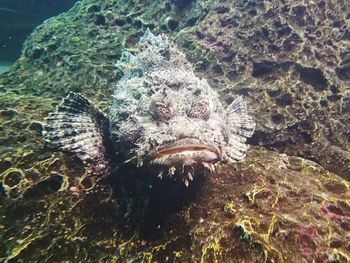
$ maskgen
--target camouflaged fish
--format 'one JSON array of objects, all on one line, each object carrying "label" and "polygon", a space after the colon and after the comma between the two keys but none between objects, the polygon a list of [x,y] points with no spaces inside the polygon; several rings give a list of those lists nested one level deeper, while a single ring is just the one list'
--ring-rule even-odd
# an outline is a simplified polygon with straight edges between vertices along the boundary
[{"label": "camouflaged fish", "polygon": [[206,80],[198,77],[194,74],[194,69],[181,51],[164,36],[155,36],[148,29],[137,45],[135,55],[125,51],[116,66],[124,72],[123,78],[116,83],[108,116],[86,98],[76,93],[70,93],[58,107],[57,111],[49,116],[44,135],[47,141],[61,149],[73,153],[86,163],[91,165],[95,174],[106,175],[117,155],[122,156],[123,162],[131,162],[136,166],[151,167],[159,178],[167,176],[180,178],[187,185],[200,170],[212,171],[215,163],[222,161],[236,161],[244,158],[248,147],[245,143],[247,138],[253,134],[255,123],[247,113],[246,104],[240,95],[226,109],[220,101],[218,93],[209,86]]}]

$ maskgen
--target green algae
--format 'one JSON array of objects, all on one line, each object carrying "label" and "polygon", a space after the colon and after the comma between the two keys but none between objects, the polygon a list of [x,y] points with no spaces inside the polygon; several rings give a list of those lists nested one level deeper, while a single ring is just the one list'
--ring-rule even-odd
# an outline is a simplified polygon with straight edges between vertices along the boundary
[{"label": "green algae", "polygon": [[[89,190],[79,189],[79,193],[71,191],[71,187],[78,187],[70,178],[65,182],[70,185],[51,191],[43,191],[35,194],[26,194],[14,200],[6,200],[1,213],[3,230],[0,238],[12,236],[11,240],[23,240],[19,243],[9,241],[5,242],[6,250],[11,252],[4,258],[11,259],[25,259],[58,260],[70,260],[73,252],[76,260],[114,260],[118,262],[126,258],[147,262],[170,260],[207,262],[212,261],[250,260],[288,262],[308,257],[316,259],[321,251],[330,255],[336,250],[329,246],[338,240],[336,251],[346,254],[346,236],[341,234],[346,228],[346,224],[350,219],[349,199],[348,192],[336,191],[329,187],[329,182],[337,182],[347,187],[349,183],[340,179],[313,163],[299,158],[285,156],[259,149],[253,149],[245,161],[235,165],[224,165],[205,183],[195,199],[177,213],[168,215],[158,230],[162,234],[157,238],[147,238],[142,233],[143,226],[137,227],[125,220],[121,202],[108,193],[108,187],[100,181]],[[36,172],[44,167],[57,167],[57,158],[53,157],[32,169]],[[314,245],[299,242],[316,232]],[[330,207],[333,213],[325,214],[321,211],[325,207]],[[253,198],[245,198],[248,192],[255,193]],[[295,162],[299,164],[299,169],[289,169],[295,166]],[[269,188],[269,192],[256,190]],[[47,243],[47,238],[53,241]],[[35,251],[35,255],[28,252]],[[81,179],[85,176],[83,171]]]}]

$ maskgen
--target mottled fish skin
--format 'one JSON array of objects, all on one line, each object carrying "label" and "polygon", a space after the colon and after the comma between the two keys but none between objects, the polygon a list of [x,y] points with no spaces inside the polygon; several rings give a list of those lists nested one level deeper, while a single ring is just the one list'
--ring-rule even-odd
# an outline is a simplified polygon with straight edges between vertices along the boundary
[{"label": "mottled fish skin", "polygon": [[[57,111],[49,117],[45,136],[49,142],[56,144],[58,148],[76,153],[78,157],[88,162],[94,162],[103,169],[108,167],[108,162],[114,155],[105,153],[113,148],[120,155],[124,157],[124,162],[130,162],[138,166],[155,167],[159,170],[158,177],[181,175],[186,185],[194,178],[199,169],[213,171],[215,162],[224,161],[236,161],[241,160],[245,157],[248,147],[245,143],[247,138],[253,134],[255,126],[254,122],[247,112],[247,105],[241,96],[235,99],[226,109],[219,99],[218,93],[209,86],[206,80],[196,76],[193,67],[186,59],[184,54],[164,36],[155,36],[148,29],[137,45],[134,55],[125,51],[116,66],[125,74],[122,79],[116,83],[108,118],[88,100],[77,94],[70,94]],[[75,99],[86,102],[84,103],[73,103]]]},{"label": "mottled fish skin", "polygon": [[[138,43],[135,55],[125,52],[117,66],[123,70],[124,77],[116,84],[111,106],[110,117],[112,133],[120,140],[116,149],[123,149],[123,144],[134,145],[126,150],[125,155],[141,164],[145,163],[162,166],[182,171],[183,165],[195,165],[226,160],[236,161],[244,158],[248,147],[245,143],[247,138],[254,134],[255,122],[247,115],[247,107],[242,97],[238,97],[226,109],[219,99],[218,93],[211,88],[205,79],[201,79],[195,75],[193,67],[186,59],[184,54],[164,36],[154,36],[148,30]],[[179,152],[177,163],[175,154],[154,158],[156,151],[171,142],[176,145],[176,142],[184,143],[187,138],[187,146],[200,145],[207,145],[212,147],[213,151],[200,150],[191,152],[191,146],[188,151]],[[191,154],[198,157],[191,158]],[[173,172],[167,172],[170,176]]]}]

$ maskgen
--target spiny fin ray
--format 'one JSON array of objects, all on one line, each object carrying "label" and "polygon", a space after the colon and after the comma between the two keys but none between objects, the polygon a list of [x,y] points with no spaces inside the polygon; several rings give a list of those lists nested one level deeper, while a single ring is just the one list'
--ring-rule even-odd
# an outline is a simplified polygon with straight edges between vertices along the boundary
[{"label": "spiny fin ray", "polygon": [[243,99],[242,96],[239,96],[228,106],[227,111],[227,116],[229,125],[231,129],[231,132],[236,135],[239,135],[246,138],[249,137],[253,134],[255,127],[255,123],[252,118],[248,115],[246,103]]},{"label": "spiny fin ray", "polygon": [[79,158],[85,162],[91,164],[94,174],[103,176],[107,174],[112,151],[110,148],[112,144],[110,143],[111,137],[107,115],[82,95],[71,92],[57,108],[57,111],[53,113],[47,118],[48,122],[44,129],[43,135],[48,142],[55,147],[73,153]]}]

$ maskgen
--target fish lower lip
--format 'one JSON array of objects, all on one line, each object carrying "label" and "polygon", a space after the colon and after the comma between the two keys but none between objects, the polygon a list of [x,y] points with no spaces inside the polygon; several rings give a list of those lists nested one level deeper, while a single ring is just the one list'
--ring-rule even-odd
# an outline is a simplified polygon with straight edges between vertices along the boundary
[{"label": "fish lower lip", "polygon": [[202,143],[198,140],[194,139],[182,139],[180,140],[174,141],[161,146],[156,149],[150,153],[151,163],[156,164],[173,165],[179,163],[190,165],[194,163],[209,162],[215,162],[219,160],[221,155],[220,151],[215,147],[208,144]]}]

